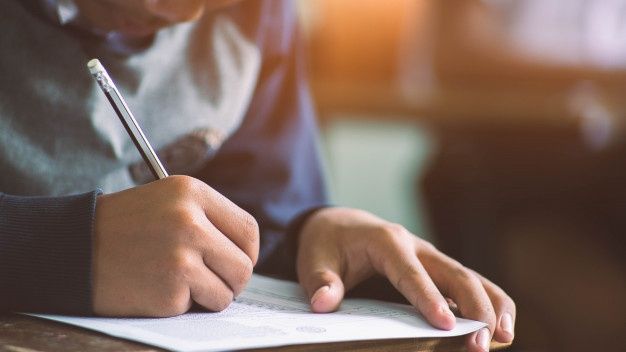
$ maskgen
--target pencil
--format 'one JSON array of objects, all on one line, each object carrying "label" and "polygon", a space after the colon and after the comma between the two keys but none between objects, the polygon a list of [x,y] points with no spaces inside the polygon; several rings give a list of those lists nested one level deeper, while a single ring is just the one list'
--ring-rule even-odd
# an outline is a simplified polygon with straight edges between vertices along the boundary
[{"label": "pencil", "polygon": [[103,66],[98,59],[91,59],[87,65],[89,70],[112,106],[134,144],[156,179],[162,179],[168,177],[168,174],[140,127],[119,91]]}]

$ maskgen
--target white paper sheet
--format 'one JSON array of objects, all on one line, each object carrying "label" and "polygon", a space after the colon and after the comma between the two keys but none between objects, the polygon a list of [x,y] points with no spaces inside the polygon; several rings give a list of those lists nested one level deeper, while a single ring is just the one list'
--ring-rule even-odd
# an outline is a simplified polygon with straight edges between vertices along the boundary
[{"label": "white paper sheet", "polygon": [[411,306],[364,299],[345,299],[340,310],[329,314],[310,314],[308,302],[301,288],[293,283],[254,275],[245,291],[225,311],[217,313],[201,312],[185,314],[177,317],[158,319],[129,319],[91,318],[45,315],[33,315],[39,317],[82,327],[118,337],[141,342],[174,351],[218,351],[280,346],[284,345],[380,339],[442,337],[464,335],[482,328],[486,324],[458,318],[455,329],[448,331],[439,330],[430,326]]}]

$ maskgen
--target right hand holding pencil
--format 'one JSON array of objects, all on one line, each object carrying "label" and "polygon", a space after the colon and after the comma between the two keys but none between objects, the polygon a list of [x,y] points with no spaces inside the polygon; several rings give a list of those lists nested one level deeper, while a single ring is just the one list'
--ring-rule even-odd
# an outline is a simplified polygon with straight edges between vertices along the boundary
[{"label": "right hand holding pencil", "polygon": [[97,200],[92,268],[93,276],[93,301],[95,314],[107,316],[137,316],[160,317],[177,315],[186,312],[194,301],[212,311],[224,310],[243,289],[251,277],[253,268],[257,261],[259,248],[259,232],[257,224],[253,217],[203,182],[186,176],[171,176],[164,179],[117,193],[100,196]]}]

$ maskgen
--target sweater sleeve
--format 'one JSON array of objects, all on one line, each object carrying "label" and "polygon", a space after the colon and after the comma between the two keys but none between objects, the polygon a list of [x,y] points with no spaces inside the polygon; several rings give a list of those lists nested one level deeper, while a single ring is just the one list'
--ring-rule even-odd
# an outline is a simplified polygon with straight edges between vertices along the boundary
[{"label": "sweater sleeve", "polygon": [[90,314],[92,310],[91,293],[92,232],[95,213],[96,198],[99,192],[94,191],[86,194],[61,197],[27,197],[13,196],[0,193],[0,311],[12,311],[72,314]]}]

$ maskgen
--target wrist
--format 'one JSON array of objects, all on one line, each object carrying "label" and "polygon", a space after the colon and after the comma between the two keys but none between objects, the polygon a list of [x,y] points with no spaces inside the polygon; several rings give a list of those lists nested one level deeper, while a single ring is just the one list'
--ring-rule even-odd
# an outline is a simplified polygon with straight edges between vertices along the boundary
[{"label": "wrist", "polygon": [[334,208],[330,206],[321,206],[319,207],[315,207],[303,212],[296,217],[289,225],[288,230],[289,237],[293,239],[294,249],[297,250],[299,246],[301,236],[305,229],[309,227],[318,221],[317,219],[327,211]]}]

